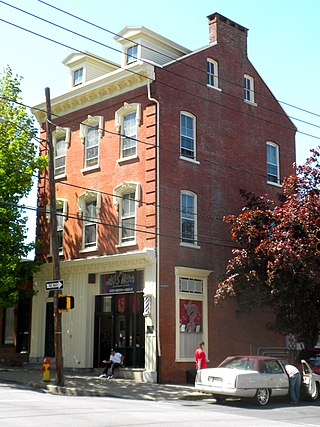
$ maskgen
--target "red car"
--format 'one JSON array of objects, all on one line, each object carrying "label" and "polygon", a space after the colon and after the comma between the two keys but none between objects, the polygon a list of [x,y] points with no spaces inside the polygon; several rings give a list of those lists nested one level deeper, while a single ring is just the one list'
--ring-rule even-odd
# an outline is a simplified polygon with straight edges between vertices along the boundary
[{"label": "red car", "polygon": [[314,348],[307,350],[305,350],[305,349],[300,352],[298,357],[296,361],[297,366],[300,367],[301,365],[301,360],[305,360],[309,365],[313,371],[314,372],[320,375],[320,347],[314,347]]}]

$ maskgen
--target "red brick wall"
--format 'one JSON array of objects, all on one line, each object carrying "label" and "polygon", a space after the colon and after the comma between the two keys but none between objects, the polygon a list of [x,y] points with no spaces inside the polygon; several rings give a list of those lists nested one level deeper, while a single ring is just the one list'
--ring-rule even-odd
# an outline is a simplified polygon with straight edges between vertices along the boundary
[{"label": "red brick wall", "polygon": [[[266,141],[272,141],[280,145],[281,179],[291,173],[295,156],[294,135],[296,130],[245,55],[234,56],[234,48],[219,42],[218,37],[218,44],[169,66],[170,73],[160,69],[157,73],[156,97],[160,102],[160,234],[168,237],[161,237],[160,258],[160,327],[162,359],[161,381],[185,381],[185,371],[194,365],[189,363],[175,363],[175,339],[176,327],[174,266],[184,266],[212,270],[209,282],[208,298],[209,326],[209,342],[207,348],[211,366],[216,365],[230,354],[256,352],[260,346],[283,346],[284,338],[267,331],[266,324],[273,318],[270,310],[255,311],[249,316],[235,317],[235,305],[231,301],[214,307],[213,299],[217,283],[223,276],[227,262],[231,255],[232,244],[228,227],[223,221],[223,215],[240,213],[243,203],[239,193],[241,189],[258,194],[268,193],[274,198],[282,189],[266,183]],[[181,190],[190,190],[198,195],[198,230],[200,250],[180,247],[179,230],[179,207]],[[179,159],[179,120],[181,110],[194,114],[197,120],[197,155],[200,165]],[[206,58],[212,58],[219,63],[220,91],[206,87]],[[255,100],[257,106],[249,105],[243,101],[243,73],[247,73],[255,79]]]}]

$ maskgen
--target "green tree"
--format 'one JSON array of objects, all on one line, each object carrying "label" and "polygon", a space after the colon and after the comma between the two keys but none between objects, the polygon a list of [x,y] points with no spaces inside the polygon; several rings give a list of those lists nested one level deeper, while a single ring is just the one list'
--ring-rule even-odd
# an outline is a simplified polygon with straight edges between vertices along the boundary
[{"label": "green tree", "polygon": [[33,247],[33,244],[25,244],[27,230],[26,225],[27,218],[19,206],[21,198],[28,195],[32,187],[33,177],[37,169],[43,167],[43,160],[37,157],[37,148],[33,138],[35,137],[37,132],[32,118],[28,115],[25,106],[21,103],[20,90],[21,77],[14,76],[10,67],[6,67],[0,75],[0,204],[0,307],[9,307],[17,303],[23,296],[23,292],[19,286],[36,267],[34,263],[21,263],[21,261]]},{"label": "green tree", "polygon": [[225,277],[219,285],[215,295],[215,302],[219,303],[229,296],[236,299],[239,312],[249,312],[252,308],[266,305],[273,308],[275,315],[275,322],[268,324],[270,328],[282,334],[294,334],[297,340],[303,341],[306,346],[312,346],[317,342],[320,326],[320,255],[316,250],[316,220],[320,215],[320,152],[313,149],[311,157],[283,182],[283,192],[276,201],[266,197],[245,193],[246,206],[239,216],[226,216],[225,221],[230,225],[232,238],[240,247],[233,251],[234,256],[228,263]]}]

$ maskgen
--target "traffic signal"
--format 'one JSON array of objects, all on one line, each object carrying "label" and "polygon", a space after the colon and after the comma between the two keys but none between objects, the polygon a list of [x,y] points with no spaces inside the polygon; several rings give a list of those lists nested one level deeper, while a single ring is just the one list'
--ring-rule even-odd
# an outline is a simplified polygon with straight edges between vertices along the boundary
[{"label": "traffic signal", "polygon": [[316,250],[319,254],[320,252],[320,217],[318,217],[315,222],[315,224],[317,228],[316,233],[315,231],[316,240],[317,238],[316,245]]},{"label": "traffic signal", "polygon": [[58,297],[58,309],[59,313],[66,311],[67,311],[74,308],[74,297],[63,294],[59,294]]}]

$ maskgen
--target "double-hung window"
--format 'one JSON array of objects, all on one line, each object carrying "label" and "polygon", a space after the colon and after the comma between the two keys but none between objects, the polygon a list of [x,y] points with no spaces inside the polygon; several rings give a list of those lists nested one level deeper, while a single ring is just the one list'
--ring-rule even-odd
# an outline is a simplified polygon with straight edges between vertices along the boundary
[{"label": "double-hung window", "polygon": [[98,168],[99,164],[100,140],[102,136],[103,132],[103,116],[88,116],[88,118],[82,123],[80,127],[80,131],[81,139],[84,145],[84,169],[93,169]]},{"label": "double-hung window", "polygon": [[279,146],[276,144],[272,142],[267,142],[266,147],[267,153],[266,151],[267,161],[267,182],[269,183],[273,183],[280,184],[280,177],[279,156]]},{"label": "double-hung window", "polygon": [[197,244],[197,209],[196,205],[197,203],[197,198],[195,194],[191,192],[187,191],[181,191],[180,212],[180,226],[181,242],[186,244],[195,245]]},{"label": "double-hung window", "polygon": [[[63,253],[64,233],[64,229],[65,221],[67,217],[68,203],[66,199],[56,199],[55,210],[56,219],[57,225],[57,236],[58,250],[60,255],[64,254]],[[51,215],[53,214],[52,207],[49,203],[47,206],[47,214],[46,212],[47,221],[50,222],[51,220]],[[53,237],[51,234],[50,243],[50,255],[53,251]]]},{"label": "double-hung window", "polygon": [[207,58],[207,84],[212,87],[217,88],[218,88],[218,64],[215,60]]},{"label": "double-hung window", "polygon": [[138,157],[138,147],[137,142],[138,132],[138,128],[140,124],[141,116],[141,103],[134,103],[130,104],[125,102],[121,108],[115,112],[115,125],[117,130],[120,135],[120,157],[119,162],[133,159]]},{"label": "double-hung window", "polygon": [[95,250],[98,245],[98,226],[97,222],[100,210],[101,204],[101,197],[100,193],[93,191],[88,191],[80,196],[78,202],[78,211],[81,216],[83,231],[82,247],[82,251],[86,251]]},{"label": "double-hung window", "polygon": [[97,225],[96,221],[97,217],[96,213],[97,201],[96,199],[86,201],[85,206],[85,211],[83,221],[84,219],[84,247],[87,248],[94,246],[96,246],[97,240]]},{"label": "double-hung window", "polygon": [[194,116],[190,114],[185,112],[181,112],[180,115],[180,153],[181,157],[191,159],[196,159],[196,150],[195,129],[195,122],[196,120]]},{"label": "double-hung window", "polygon": [[121,158],[125,158],[129,157],[136,156],[137,152],[137,129],[136,110],[127,114],[123,118],[123,128],[121,138]]},{"label": "double-hung window", "polygon": [[75,70],[73,73],[73,86],[77,86],[81,84],[82,84],[83,80],[83,68],[82,68]]},{"label": "double-hung window", "polygon": [[95,125],[88,127],[87,134],[87,136],[85,144],[85,168],[88,168],[94,166],[98,164],[99,146],[99,130],[98,125]]},{"label": "double-hung window", "polygon": [[254,97],[254,81],[253,77],[250,76],[245,74],[244,77],[244,100],[248,102],[254,103],[255,102]]},{"label": "double-hung window", "polygon": [[60,177],[65,176],[66,172],[66,155],[70,140],[70,128],[57,128],[53,133],[54,160],[54,177]]},{"label": "double-hung window", "polygon": [[132,45],[134,46],[130,46],[127,50],[127,61],[126,61],[128,65],[132,63],[137,61],[138,53],[138,45]]},{"label": "double-hung window", "polygon": [[131,191],[122,194],[121,211],[121,243],[124,244],[131,242],[135,240],[135,222],[136,224],[135,217],[136,206],[135,197],[135,191]]},{"label": "double-hung window", "polygon": [[136,228],[137,208],[140,202],[141,195],[140,184],[136,182],[124,182],[114,189],[114,202],[115,206],[119,213],[119,245],[121,246],[132,245],[136,243]]}]

